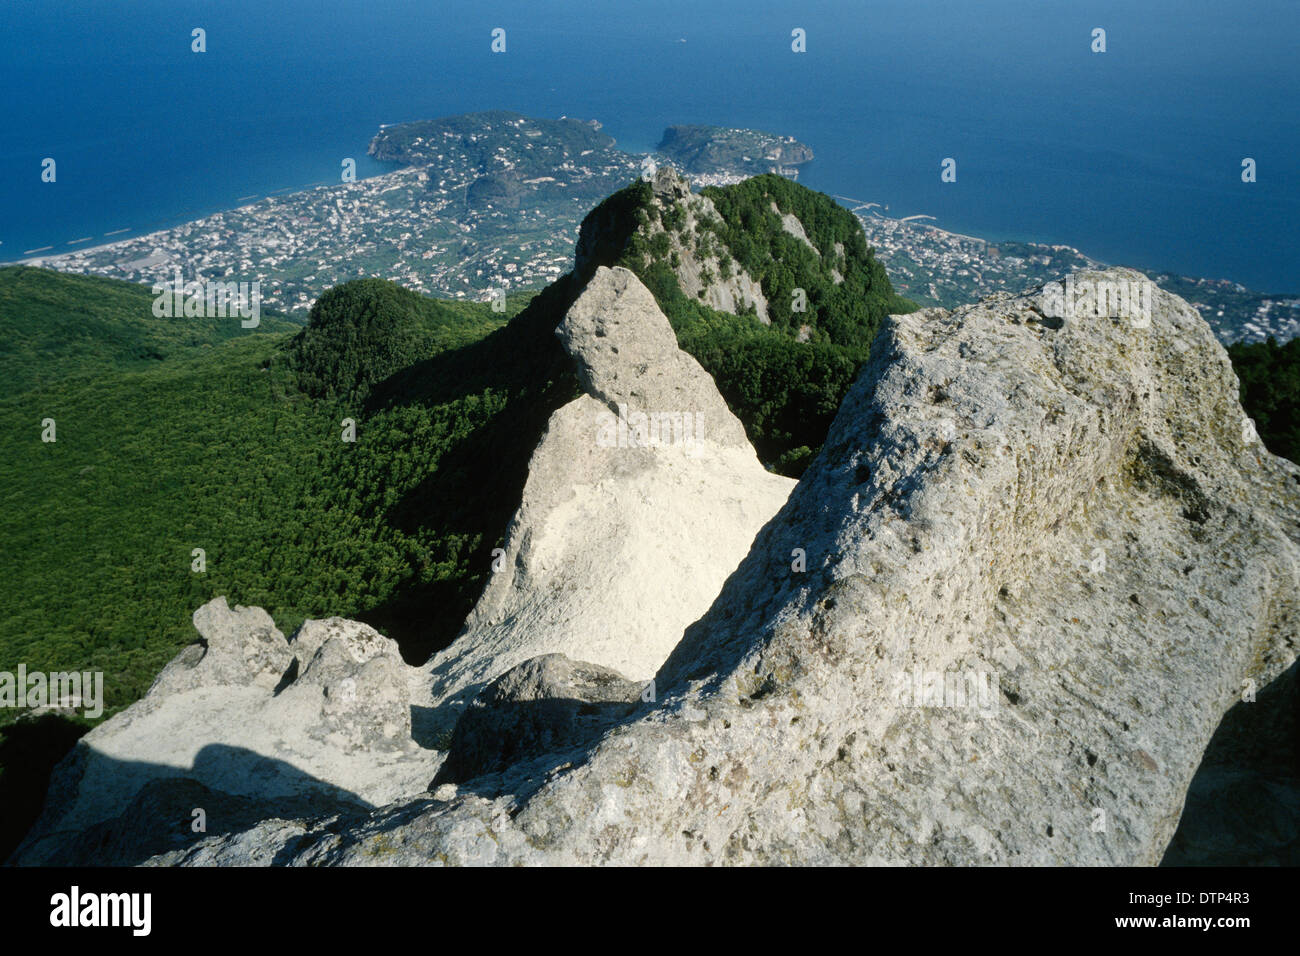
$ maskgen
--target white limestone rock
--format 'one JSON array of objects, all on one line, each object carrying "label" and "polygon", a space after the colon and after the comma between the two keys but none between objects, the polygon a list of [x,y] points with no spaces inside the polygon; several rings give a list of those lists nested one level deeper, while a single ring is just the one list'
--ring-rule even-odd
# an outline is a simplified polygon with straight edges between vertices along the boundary
[{"label": "white limestone rock", "polygon": [[436,791],[442,783],[453,783],[503,771],[528,759],[589,744],[606,723],[629,715],[648,690],[648,685],[630,681],[614,670],[585,662],[571,660],[560,654],[546,654],[524,662],[495,680],[478,695],[456,724],[448,755],[430,789]]},{"label": "white limestone rock", "polygon": [[219,597],[198,609],[193,616],[193,623],[202,640],[181,652],[160,674],[151,688],[151,693],[174,693],[203,686],[250,685],[272,691],[282,678],[292,658],[287,642],[268,614],[260,608],[229,607],[224,597]]},{"label": "white limestone rock", "polygon": [[[1242,413],[1229,359],[1191,306],[1157,289],[1149,317],[1064,314],[1041,292],[888,318],[869,362],[842,405],[824,448],[794,490],[755,478],[748,449],[707,440],[695,458],[674,447],[601,448],[591,431],[610,403],[634,395],[708,396],[674,374],[660,381],[638,349],[652,340],[619,310],[645,311],[635,285],[607,269],[565,331],[594,391],[556,413],[532,460],[522,503],[509,531],[504,569],[491,581],[461,638],[407,685],[450,715],[478,696],[461,741],[466,761],[431,793],[414,790],[404,762],[377,745],[350,751],[303,733],[293,739],[315,780],[349,779],[349,793],[322,794],[320,813],[276,814],[151,858],[153,864],[675,864],[679,863],[1156,864],[1169,846],[1195,774],[1208,778],[1192,808],[1202,826],[1186,826],[1182,858],[1200,860],[1252,826],[1241,785],[1295,743],[1295,664],[1300,637],[1300,468],[1265,452]],[[60,771],[50,799],[63,812],[20,852],[20,863],[50,859],[88,828],[129,835],[129,808],[190,798],[122,785],[122,772],[145,755],[223,792],[243,779],[259,798],[307,791],[271,768],[194,758],[190,720],[262,754],[281,746],[253,728],[319,726],[321,685],[293,682],[271,700],[299,702],[290,714],[271,710],[263,662],[289,659],[252,615],[234,645],[265,649],[244,658],[237,687],[171,676],[148,698],[94,731]],[[1281,783],[1250,849],[1258,860],[1294,833],[1294,794]],[[301,650],[326,673],[345,657],[310,639]],[[1080,273],[1078,283],[1143,282],[1138,272]],[[630,328],[628,367],[598,367],[624,354],[610,347]],[[1258,703],[1240,701],[1247,681],[1260,688]],[[759,531],[727,538],[740,521]],[[232,817],[257,815],[235,799]],[[359,666],[391,665],[382,652]]]},{"label": "white limestone rock", "polygon": [[[247,802],[319,796],[323,806],[370,807],[423,793],[445,757],[444,747],[462,709],[486,683],[539,655],[567,654],[595,672],[610,667],[642,682],[653,675],[691,622],[707,608],[762,526],[784,502],[795,482],[766,472],[707,373],[676,345],[675,335],[650,294],[628,270],[601,268],[557,330],[590,393],[555,412],[532,458],[522,501],[507,535],[505,569],[492,578],[458,641],[422,669],[405,666],[394,643],[363,623],[337,618],[305,622],[289,643],[260,608],[230,608],[222,597],[195,611],[194,623],[208,643],[187,648],[164,670],[147,697],[86,735],[74,756],[58,768],[45,813],[17,858],[26,863],[67,858],[69,843],[91,826],[117,835],[130,847],[145,845],[129,835],[129,809],[144,789],[160,779],[193,780],[248,812]],[[608,427],[623,412],[634,422],[626,435]],[[635,421],[644,412],[653,435]],[[171,799],[152,790],[149,800]]]}]

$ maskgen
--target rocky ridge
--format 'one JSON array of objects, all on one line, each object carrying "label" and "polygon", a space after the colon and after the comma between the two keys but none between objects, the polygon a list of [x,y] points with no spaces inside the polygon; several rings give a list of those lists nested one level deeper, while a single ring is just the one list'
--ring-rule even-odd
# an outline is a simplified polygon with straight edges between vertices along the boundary
[{"label": "rocky ridge", "polygon": [[649,292],[628,269],[600,267],[555,331],[575,363],[585,395],[555,412],[531,461],[520,507],[508,530],[499,572],[492,577],[458,640],[431,661],[434,705],[450,700],[462,707],[484,683],[511,667],[543,653],[557,653],[616,670],[630,679],[649,680],[675,646],[685,628],[707,609],[726,577],[744,557],[757,531],[788,498],[794,480],[768,473],[759,462],[741,426],[695,359],[677,348],[674,332]]},{"label": "rocky ridge", "polygon": [[[312,797],[322,807],[369,808],[424,792],[445,758],[445,744],[461,712],[490,680],[542,654],[567,654],[644,682],[652,677],[692,621],[704,612],[761,527],[784,502],[795,482],[765,470],[709,377],[693,358],[678,349],[672,329],[647,289],[628,270],[601,267],[555,331],[573,359],[586,393],[553,414],[530,462],[529,477],[494,574],[457,641],[422,668],[404,665],[395,644],[363,623],[336,619],[306,622],[288,642],[265,611],[213,601],[194,612],[200,638],[167,666],[144,699],[91,731],[56,772],[44,815],[14,858],[30,864],[68,858],[86,828],[106,829],[138,849],[124,820],[145,789],[155,803],[192,780],[223,801],[250,801],[271,815],[282,800]],[[242,820],[258,810],[239,803]]]},{"label": "rocky ridge", "polygon": [[[688,296],[716,310],[737,315],[750,310],[763,324],[770,324],[767,301],[760,283],[733,261],[724,271],[721,252],[716,243],[701,245],[700,238],[706,223],[720,221],[716,208],[708,197],[690,192],[690,182],[669,166],[657,169],[649,179],[654,193],[649,208],[655,213],[636,229],[652,247],[656,236],[663,236],[666,244],[659,258],[669,261],[682,291]],[[621,249],[626,238],[621,235],[622,223],[602,220],[600,216],[592,216],[583,222],[575,252],[575,270],[581,274],[602,258],[602,246],[612,241]]]},{"label": "rocky ridge", "polygon": [[[888,318],[819,455],[789,497],[774,485],[745,542],[730,541],[696,610],[656,621],[656,644],[616,633],[642,622],[627,611],[674,606],[680,579],[640,548],[611,551],[614,575],[582,547],[617,510],[649,506],[630,526],[680,534],[688,562],[707,552],[718,529],[697,506],[655,526],[650,512],[671,507],[693,484],[673,486],[690,457],[671,445],[660,459],[601,455],[578,443],[582,418],[641,397],[707,411],[721,401],[683,362],[653,360],[662,337],[638,332],[648,294],[630,274],[601,269],[560,329],[589,393],[557,413],[535,455],[506,553],[508,573],[493,580],[458,643],[404,684],[375,639],[335,621],[336,636],[292,650],[257,610],[200,609],[210,650],[183,652],[145,701],[95,730],[60,769],[43,822],[16,859],[32,863],[98,824],[79,808],[99,800],[87,769],[132,735],[142,755],[157,741],[129,731],[158,711],[194,712],[208,683],[186,676],[211,662],[225,708],[244,708],[288,662],[310,658],[276,700],[318,670],[303,736],[328,741],[341,761],[376,760],[386,746],[405,747],[393,702],[409,694],[414,740],[437,725],[431,714],[463,715],[433,760],[438,778],[394,800],[354,784],[353,797],[309,812],[269,813],[255,824],[241,805],[221,833],[152,855],[153,864],[703,863],[1146,864],[1222,858],[1277,859],[1298,844],[1296,658],[1300,642],[1300,468],[1263,450],[1241,410],[1230,363],[1205,324],[1183,300],[1156,290],[1147,322],[1107,315],[1059,316],[1042,291]],[[743,487],[759,487],[726,420],[697,480],[735,509]],[[330,721],[322,699],[372,665],[383,706]],[[131,846],[131,817],[158,795],[125,787],[105,833]],[[1079,273],[1075,282],[1140,282],[1138,272]],[[580,597],[623,587],[624,609]],[[237,630],[243,657],[214,649]],[[621,576],[651,570],[631,593]]]}]

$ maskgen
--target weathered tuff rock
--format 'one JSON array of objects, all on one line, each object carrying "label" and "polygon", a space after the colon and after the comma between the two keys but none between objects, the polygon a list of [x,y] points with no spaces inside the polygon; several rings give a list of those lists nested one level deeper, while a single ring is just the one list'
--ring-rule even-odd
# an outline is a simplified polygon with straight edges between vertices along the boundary
[{"label": "weathered tuff rock", "polygon": [[[96,730],[57,772],[46,814],[18,861],[67,860],[76,838],[117,841],[105,861],[205,864],[868,862],[929,864],[1221,862],[1245,846],[1251,862],[1294,862],[1297,828],[1297,595],[1300,582],[1300,469],[1264,451],[1238,406],[1232,368],[1204,322],[1181,300],[1155,290],[1150,325],[1102,316],[1060,318],[1041,292],[890,318],[817,459],[710,603],[653,674],[610,664],[590,652],[627,653],[614,607],[672,607],[672,566],[617,544],[653,528],[695,557],[714,528],[700,511],[673,511],[674,476],[689,464],[650,446],[607,461],[593,452],[589,420],[631,394],[692,395],[635,374],[643,363],[584,378],[602,397],[587,396],[557,413],[533,460],[505,563],[456,648],[411,684],[411,703],[472,698],[432,795],[424,791],[442,753],[415,789],[385,800],[375,787],[327,792],[323,782],[386,751],[333,737],[333,764],[291,787],[270,767],[212,774],[203,759],[171,755],[186,719],[274,726],[264,686],[282,661],[303,676],[279,681],[281,700],[315,670],[332,687],[350,665],[367,666],[371,636],[324,654],[330,621],[310,630],[296,652],[258,612],[210,605],[200,619],[210,647],[181,653],[146,699]],[[604,318],[639,299],[634,286],[610,270],[563,334],[581,363],[619,355],[599,340],[632,326]],[[216,804],[224,821],[205,840],[143,835],[145,817],[201,800]],[[329,730],[319,684],[302,683],[315,706],[290,725]],[[663,524],[617,517],[667,489]],[[1143,281],[1136,272],[1076,275],[1078,283]],[[168,768],[124,783],[143,753]],[[206,794],[170,777],[191,765]],[[715,444],[705,455],[740,455],[745,449]],[[647,574],[630,595],[624,576]]]},{"label": "weathered tuff rock", "polygon": [[679,641],[685,628],[707,610],[726,578],[747,553],[756,533],[786,500],[795,482],[766,471],[706,371],[688,354],[679,350],[671,327],[648,290],[627,269],[599,267],[555,332],[575,361],[586,394],[555,412],[531,460],[521,504],[507,532],[501,570],[493,575],[459,638],[430,662],[433,704],[451,719],[486,682],[537,655],[557,653],[613,669],[632,680],[650,679]]},{"label": "weathered tuff rock", "polygon": [[203,641],[191,645],[166,666],[155,680],[150,692],[178,693],[206,686],[249,685],[272,691],[278,685],[293,658],[289,645],[268,614],[260,608],[229,607],[224,599],[217,599],[195,610],[192,620]]},{"label": "weathered tuff rock", "polygon": [[579,746],[590,741],[609,720],[627,716],[648,688],[627,680],[613,670],[584,662],[575,662],[560,654],[547,654],[527,660],[495,680],[479,694],[457,721],[447,757],[430,789],[446,782],[454,783],[502,771],[529,758]]},{"label": "weathered tuff rock", "polygon": [[574,359],[584,391],[616,412],[621,404],[639,412],[693,413],[704,427],[697,438],[728,447],[749,448],[743,427],[727,407],[710,376],[691,355],[678,348],[675,334],[651,293],[629,269],[600,267],[555,331],[566,350]]},{"label": "weathered tuff rock", "polygon": [[[842,406],[824,450],[705,613],[656,675],[658,698],[608,722],[592,747],[524,764],[339,823],[276,820],[156,858],[154,862],[243,863],[268,855],[299,864],[799,862],[1154,864],[1170,843],[1193,775],[1226,710],[1261,706],[1250,748],[1275,754],[1295,747],[1294,692],[1269,689],[1296,660],[1300,538],[1300,469],[1265,452],[1244,422],[1229,361],[1193,308],[1157,290],[1149,328],[1109,317],[1051,318],[1039,293],[889,318],[871,360]],[[1207,813],[1240,827],[1246,814],[1231,812],[1232,788],[1209,788]],[[1225,766],[1253,758],[1235,732],[1217,736]],[[1115,270],[1078,279],[1140,281],[1138,274]],[[510,707],[487,696],[481,703],[510,726]],[[1245,680],[1264,689],[1256,703],[1239,703]]]},{"label": "weathered tuff rock", "polygon": [[241,820],[252,822],[297,806],[302,810],[356,809],[385,804],[421,791],[443,757],[416,744],[411,733],[411,684],[424,694],[421,672],[402,663],[396,644],[364,624],[337,618],[305,622],[289,643],[261,608],[229,607],[224,597],[198,608],[192,619],[203,640],[183,650],[159,675],[146,697],[89,732],[54,772],[42,817],[14,856],[15,863],[77,863],[86,847],[95,846],[95,862],[134,862],[140,848],[164,849],[137,828],[166,833],[170,824],[144,815],[161,804],[185,799],[196,787],[212,795],[207,803],[192,803],[183,810],[186,821],[197,807],[209,815],[212,832],[225,832]]},{"label": "weathered tuff rock", "polygon": [[[423,793],[447,754],[435,746],[449,736],[463,708],[484,685],[520,664],[484,700],[537,714],[532,731],[507,747],[471,733],[500,719],[474,716],[459,731],[457,752],[442,780],[508,763],[514,755],[584,741],[592,723],[583,706],[614,702],[600,695],[630,678],[649,679],[747,552],[757,530],[782,506],[795,482],[766,472],[707,373],[683,351],[651,295],[628,270],[601,268],[557,329],[589,393],[554,413],[532,459],[522,501],[508,532],[503,570],[493,577],[458,641],[422,669],[404,665],[393,642],[361,623],[336,618],[305,622],[289,643],[261,608],[230,608],[222,597],[197,610],[193,621],[207,643],[189,647],[165,668],[146,698],[91,732],[55,774],[44,815],[14,859],[26,863],[74,859],[80,836],[90,828],[112,843],[96,859],[130,861],[153,841],[131,835],[133,815],[143,806],[174,798],[186,778],[211,789],[226,808],[222,833],[246,824],[261,805],[269,817],[300,796],[316,799],[324,812],[389,803]],[[573,664],[558,655],[547,668],[525,661],[561,652],[591,664]],[[518,677],[533,674],[528,691]]]}]

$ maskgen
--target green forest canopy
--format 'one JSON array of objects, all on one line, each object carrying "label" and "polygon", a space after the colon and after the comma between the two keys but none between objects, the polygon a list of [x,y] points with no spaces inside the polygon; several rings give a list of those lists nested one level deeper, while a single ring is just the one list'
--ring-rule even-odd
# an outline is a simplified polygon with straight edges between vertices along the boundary
[{"label": "green forest canopy", "polygon": [[[639,180],[602,201],[583,222],[578,246],[586,253],[584,269],[587,275],[598,265],[623,266],[637,273],[654,295],[677,333],[679,343],[710,372],[733,412],[740,418],[761,460],[782,474],[798,478],[820,448],[839,405],[866,358],[885,315],[914,311],[917,305],[895,294],[882,264],[876,259],[855,216],[828,197],[777,175],[761,175],[731,186],[702,190],[719,213],[699,234],[687,238],[705,253],[716,248],[723,264],[735,261],[760,283],[769,304],[771,325],[763,325],[752,314],[737,316],[715,310],[683,294],[663,234],[644,228],[655,217],[668,229],[683,234],[684,217],[656,201],[651,183]],[[782,215],[797,216],[818,253],[782,227]],[[807,312],[792,312],[796,288],[806,296]]]},{"label": "green forest canopy", "polygon": [[1280,347],[1271,336],[1266,342],[1251,344],[1234,344],[1227,349],[1240,382],[1241,403],[1248,415],[1254,420],[1257,432],[1267,449],[1294,462],[1300,462],[1300,339],[1293,339]]}]

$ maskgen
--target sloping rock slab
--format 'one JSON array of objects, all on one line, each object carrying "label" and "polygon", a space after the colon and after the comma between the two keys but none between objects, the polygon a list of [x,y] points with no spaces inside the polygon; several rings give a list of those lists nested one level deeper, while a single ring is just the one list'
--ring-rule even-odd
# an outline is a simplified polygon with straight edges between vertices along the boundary
[{"label": "sloping rock slab", "polygon": [[231,607],[220,597],[195,611],[194,622],[204,641],[183,650],[159,675],[146,697],[89,732],[53,773],[43,814],[11,862],[36,865],[89,859],[88,833],[101,834],[94,859],[104,863],[109,843],[128,855],[149,844],[148,833],[131,834],[132,827],[165,832],[178,821],[132,815],[186,791],[187,781],[218,795],[227,812],[197,803],[184,811],[182,823],[198,808],[209,814],[216,833],[235,828],[234,809],[245,822],[255,805],[291,813],[294,806],[370,808],[421,792],[443,758],[439,752],[421,747],[411,738],[411,684],[421,685],[421,672],[402,663],[396,644],[362,623],[336,619],[305,622],[293,643],[287,641],[262,609]]},{"label": "sloping rock slab", "polygon": [[651,294],[629,270],[599,268],[556,331],[575,362],[586,394],[555,412],[532,459],[520,507],[510,525],[499,565],[458,639],[429,664],[432,699],[454,717],[489,680],[534,657],[553,653],[611,668],[635,680],[650,679],[680,639],[685,628],[708,608],[725,580],[749,550],[757,532],[783,504],[796,482],[765,471],[707,372],[677,345],[675,335]]},{"label": "sloping rock slab", "polygon": [[559,654],[548,654],[528,661],[507,672],[484,689],[459,719],[449,746],[449,752],[430,788],[500,772],[517,763],[547,753],[571,749],[593,741],[608,725],[632,713],[648,686],[632,682],[611,669],[584,662],[575,662]]}]

